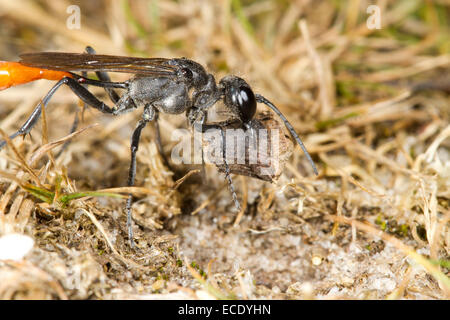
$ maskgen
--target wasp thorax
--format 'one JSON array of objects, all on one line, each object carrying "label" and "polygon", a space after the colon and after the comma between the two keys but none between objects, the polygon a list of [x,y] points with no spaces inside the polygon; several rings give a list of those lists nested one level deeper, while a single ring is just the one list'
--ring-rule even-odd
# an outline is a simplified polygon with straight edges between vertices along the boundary
[{"label": "wasp thorax", "polygon": [[242,122],[246,123],[251,120],[254,116],[256,112],[256,101],[255,96],[249,85],[242,79],[238,77],[234,76],[226,76],[221,80],[219,84],[224,94],[224,102],[226,106],[239,116]]}]

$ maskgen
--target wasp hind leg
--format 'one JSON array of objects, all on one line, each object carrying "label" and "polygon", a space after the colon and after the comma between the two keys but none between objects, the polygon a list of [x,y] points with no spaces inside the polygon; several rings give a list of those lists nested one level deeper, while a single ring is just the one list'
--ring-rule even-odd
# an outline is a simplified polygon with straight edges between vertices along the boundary
[{"label": "wasp hind leg", "polygon": [[[74,120],[70,130],[69,135],[73,133],[77,130],[80,121],[79,114],[79,110],[77,105],[76,108]],[[67,149],[69,145],[72,141],[72,139],[70,139],[66,141],[58,152],[55,158],[59,158],[63,152]],[[81,115],[81,117],[84,121],[84,112],[87,106],[86,103],[83,103],[82,108]],[[87,77],[87,72],[83,70],[82,75],[83,77]],[[88,85],[83,85],[87,90]]]},{"label": "wasp hind leg", "polygon": [[[108,94],[112,102],[115,104],[119,101],[120,97],[112,88],[104,88]],[[80,121],[79,113],[77,108],[74,119],[71,129],[69,133],[70,134],[74,133],[77,129]],[[105,72],[96,72],[97,77],[101,81],[111,82],[109,75]],[[55,158],[57,158],[66,150],[70,143],[71,143],[72,139],[66,141],[58,152]],[[88,46],[85,49],[86,52],[90,54],[96,54],[96,51],[92,47]],[[84,119],[84,112],[87,106],[86,103],[83,103],[81,117],[81,119]],[[81,73],[82,77],[87,78],[87,73],[88,72],[84,71]],[[82,84],[87,90],[88,84]]]},{"label": "wasp hind leg", "polygon": [[[144,108],[144,113],[141,120],[140,119],[132,135],[131,142],[131,157],[129,170],[127,184],[130,187],[134,186],[135,182],[136,170],[136,155],[138,150],[141,134],[142,131],[147,124],[155,119],[156,112],[152,106],[148,105]],[[125,208],[127,216],[127,223],[128,235],[131,247],[135,249],[135,245],[132,227],[133,226],[132,217],[132,208],[133,196],[130,192],[126,202],[126,206]]]},{"label": "wasp hind leg", "polygon": [[159,113],[156,109],[155,111],[154,124],[156,143],[157,147],[162,159],[165,166],[171,171],[173,171],[173,169],[169,162],[167,157],[164,152],[161,136],[160,126],[158,121]]},{"label": "wasp hind leg", "polygon": [[[63,85],[67,85],[81,100],[89,106],[94,108],[104,113],[110,114],[114,114],[114,109],[108,106],[99,100],[90,92],[82,85],[75,80],[69,77],[65,77],[56,83],[39,103],[35,108],[30,116],[26,121],[20,128],[19,130],[14,133],[9,137],[11,140],[15,138],[20,135],[24,136],[30,132],[40,118],[42,111],[42,106],[46,107],[49,101],[53,96],[56,91]],[[0,141],[0,150],[6,145],[6,141]]]}]

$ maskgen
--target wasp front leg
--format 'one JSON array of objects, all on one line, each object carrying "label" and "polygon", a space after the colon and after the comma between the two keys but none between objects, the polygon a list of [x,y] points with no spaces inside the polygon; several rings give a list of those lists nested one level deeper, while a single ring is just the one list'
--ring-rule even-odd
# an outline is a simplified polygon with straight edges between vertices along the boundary
[{"label": "wasp front leg", "polygon": [[[216,124],[205,124],[206,120],[206,115],[200,111],[196,115],[192,115],[193,118],[197,117],[199,120],[198,122],[194,122],[192,126],[195,130],[199,132],[204,133],[209,130],[219,130],[221,138],[222,159],[225,170],[225,179],[227,180],[229,187],[236,209],[239,211],[241,210],[241,206],[238,199],[234,186],[232,179],[229,165],[227,161],[226,150],[226,136],[225,131],[228,126],[233,122],[231,121],[226,121]],[[204,164],[204,160],[203,147],[202,150],[202,164]]]}]

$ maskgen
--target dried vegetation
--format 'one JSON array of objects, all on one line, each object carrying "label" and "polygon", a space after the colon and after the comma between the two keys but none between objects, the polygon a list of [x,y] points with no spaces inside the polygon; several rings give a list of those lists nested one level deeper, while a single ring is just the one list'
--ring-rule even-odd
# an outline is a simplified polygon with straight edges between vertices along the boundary
[{"label": "dried vegetation", "polygon": [[[16,139],[0,152],[0,236],[12,233],[26,234],[34,240],[34,247],[22,261],[0,260],[0,298],[5,299],[129,299],[201,299],[205,298],[270,299],[449,299],[450,221],[450,1],[380,0],[382,28],[374,31],[366,27],[368,0],[331,1],[238,1],[106,1],[79,1],[82,16],[80,29],[71,30],[66,27],[68,1],[0,1],[0,6],[2,60],[16,60],[19,52],[55,50],[81,53],[88,44],[103,54],[173,57],[186,56],[203,64],[219,78],[231,72],[245,78],[255,90],[276,103],[294,125],[318,165],[321,174],[316,178],[298,147],[276,184],[233,176],[243,208],[236,213],[222,174],[214,167],[206,167],[206,183],[194,166],[175,166],[169,171],[157,152],[152,127],[145,130],[138,156],[137,188],[124,188],[129,160],[129,138],[139,116],[138,111],[114,119],[87,108],[80,129],[72,138],[72,143],[56,158],[67,136],[74,115],[81,105],[68,89],[57,91],[42,121],[28,138]],[[2,134],[15,131],[51,86],[46,80],[0,92],[0,126]],[[123,195],[131,190],[138,198],[134,211],[137,252],[128,247]],[[169,155],[175,143],[169,139],[173,129],[186,126],[184,116],[161,116],[161,123],[165,152]],[[101,90],[92,89],[98,96],[108,99]],[[115,74],[114,80],[125,80],[126,75]]]}]

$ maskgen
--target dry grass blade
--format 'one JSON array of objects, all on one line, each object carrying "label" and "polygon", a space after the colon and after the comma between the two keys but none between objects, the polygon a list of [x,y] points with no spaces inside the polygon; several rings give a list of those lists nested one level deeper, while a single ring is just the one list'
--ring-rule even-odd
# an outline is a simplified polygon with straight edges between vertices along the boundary
[{"label": "dry grass blade", "polygon": [[105,50],[110,47],[111,43],[109,38],[105,35],[98,32],[85,25],[82,30],[71,30],[67,28],[65,23],[59,19],[50,15],[35,2],[27,0],[25,1],[16,2],[10,1],[6,1],[2,2],[2,12],[6,13],[23,23],[31,24],[55,33],[63,33],[65,37],[76,41],[81,44],[90,43],[96,44],[97,48],[101,48]]},{"label": "dry grass blade", "polygon": [[420,171],[420,167],[423,161],[430,163],[436,155],[437,150],[444,140],[448,139],[450,136],[450,125],[449,125],[440,133],[430,145],[428,148],[425,153],[420,154],[416,159],[414,163],[413,169],[418,172]]},{"label": "dry grass blade", "polygon": [[43,145],[37,150],[32,154],[29,160],[29,165],[32,166],[38,161],[46,154],[53,149],[61,145],[84,132],[85,131],[92,128],[96,126],[98,126],[98,124],[93,124],[70,134],[62,138],[57,140],[50,143],[46,143]]},{"label": "dry grass blade", "polygon": [[404,78],[412,76],[423,72],[442,67],[448,67],[450,64],[450,55],[444,55],[427,59],[426,59],[414,65],[404,69],[384,71],[368,76],[366,80],[373,82],[383,82],[395,80],[400,78]]},{"label": "dry grass blade", "polygon": [[[41,110],[42,128],[42,144],[48,144],[48,129],[47,125],[46,108],[44,107],[43,106]],[[53,154],[50,149],[45,153],[47,153],[51,163],[55,168],[56,166],[55,160]],[[38,103],[42,106],[43,105],[43,101],[42,100]],[[30,163],[30,167],[33,167],[32,163],[31,165]]]},{"label": "dry grass blade", "polygon": [[5,264],[17,269],[25,275],[30,275],[39,279],[43,282],[48,284],[53,291],[57,294],[61,300],[68,300],[68,297],[62,287],[58,282],[53,279],[53,277],[43,270],[31,263],[27,261],[18,262],[12,261],[6,261]]},{"label": "dry grass blade", "polygon": [[243,193],[242,200],[242,205],[241,209],[236,217],[236,218],[233,224],[233,227],[237,227],[239,224],[243,216],[247,209],[248,205],[248,188],[247,183],[244,177],[241,177]]},{"label": "dry grass blade", "polygon": [[27,164],[25,159],[23,157],[18,151],[15,147],[11,140],[5,132],[1,129],[0,130],[0,135],[6,140],[8,147],[10,147],[13,151],[16,157],[18,158],[21,165],[23,169],[29,173],[31,177],[38,186],[42,186],[40,180],[36,174],[31,167]]},{"label": "dry grass blade", "polygon": [[[85,104],[66,84],[56,91],[30,133],[39,138],[9,141],[4,132],[11,134],[22,125],[55,82],[41,80],[0,91],[0,133],[9,143],[0,153],[0,233],[23,232],[34,238],[35,246],[21,266],[0,266],[0,295],[5,298],[142,299],[172,298],[325,299],[449,299],[448,279],[442,275],[448,270],[450,202],[450,83],[447,75],[450,69],[450,3],[446,1],[394,0],[377,1],[282,1],[106,0],[69,2],[68,1],[0,1],[1,27],[0,60],[16,61],[21,53],[49,51],[82,53],[89,44],[100,54],[163,58],[186,57],[200,64],[219,81],[229,74],[241,77],[259,94],[271,100],[295,128],[322,172],[314,177],[299,151],[281,161],[277,185],[249,178],[234,179],[242,210],[236,214],[226,181],[213,166],[207,168],[207,184],[198,177],[196,167],[186,163],[167,168],[158,151],[155,130],[143,129],[137,158],[136,187],[125,187],[130,163],[130,139],[144,108],[138,102],[134,111],[113,117],[87,106],[80,118],[82,130],[76,131],[71,115]],[[190,129],[185,113],[176,115],[159,112],[158,123],[161,130],[162,150],[167,157],[181,144],[173,139],[176,129]],[[124,198],[133,193],[132,214],[137,251],[128,246]],[[208,123],[231,115],[222,101],[208,110]],[[83,84],[90,93],[110,107],[116,108],[104,88]],[[111,72],[111,82],[134,81],[131,74]],[[79,271],[82,280],[77,290],[67,280],[76,276]],[[187,265],[182,257],[208,266],[207,278],[197,263]],[[33,266],[50,274],[52,279],[34,274]],[[380,8],[380,27],[370,24],[377,21],[377,13],[366,11]],[[256,121],[268,107],[258,103]],[[115,89],[124,103],[126,89]],[[310,258],[320,251],[320,264]],[[376,226],[361,224],[361,220],[374,222]],[[98,79],[94,72],[88,72],[88,78]],[[101,124],[93,130],[85,131],[95,123]],[[62,157],[52,158],[62,148]],[[191,89],[188,96],[198,98]],[[233,163],[231,169],[243,169]]]},{"label": "dry grass blade", "polygon": [[181,178],[174,182],[172,189],[175,190],[185,181],[191,176],[195,174],[200,173],[200,170],[196,169],[197,170],[192,170],[190,171]]},{"label": "dry grass blade", "polygon": [[88,217],[100,232],[105,240],[108,246],[111,250],[116,258],[117,258],[128,267],[132,267],[138,269],[144,269],[146,268],[138,264],[133,261],[122,256],[117,250],[112,243],[109,236],[101,224],[91,212],[83,208],[78,209],[80,210]]},{"label": "dry grass blade", "polygon": [[319,56],[312,43],[308,28],[305,20],[301,20],[298,25],[300,29],[305,40],[306,47],[309,55],[314,64],[316,75],[317,73],[317,81],[319,84],[321,107],[321,118],[328,118],[331,114],[334,108],[333,93],[335,90],[333,87],[333,81],[331,73],[331,68],[328,61],[324,61],[325,58]]},{"label": "dry grass blade", "polygon": [[223,182],[222,185],[217,188],[214,192],[209,195],[207,199],[200,204],[197,208],[192,211],[191,215],[195,215],[208,206],[211,202],[214,199],[223,191],[226,186],[227,186],[228,182]]},{"label": "dry grass blade", "polygon": [[187,268],[191,274],[198,282],[202,284],[207,291],[209,293],[214,297],[217,299],[224,300],[230,300],[231,298],[230,296],[225,294],[207,282],[201,274],[190,265],[186,257],[185,257],[184,261]]},{"label": "dry grass blade", "polygon": [[155,196],[158,200],[163,201],[166,199],[158,192],[154,190],[146,188],[140,187],[119,187],[117,188],[110,188],[98,190],[98,192],[111,193],[118,193],[128,195],[126,194],[141,195],[150,195]]}]

